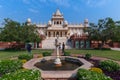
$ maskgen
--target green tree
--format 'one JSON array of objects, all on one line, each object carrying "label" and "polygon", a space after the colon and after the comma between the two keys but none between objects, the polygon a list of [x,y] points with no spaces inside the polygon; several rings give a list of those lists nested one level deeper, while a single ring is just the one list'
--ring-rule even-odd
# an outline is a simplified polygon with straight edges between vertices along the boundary
[{"label": "green tree", "polygon": [[21,31],[21,27],[20,23],[12,20],[8,18],[3,20],[6,22],[4,22],[4,26],[2,32],[1,30],[0,36],[0,38],[1,36],[0,41],[4,41],[8,42],[15,41],[19,42],[20,40],[20,38],[19,33],[20,35],[19,31]]},{"label": "green tree", "polygon": [[120,42],[120,21],[116,21],[115,24],[116,26],[113,31],[114,32],[114,36],[112,37],[112,41],[115,42]]},{"label": "green tree", "polygon": [[22,27],[22,31],[21,35],[22,41],[26,43],[27,42],[40,42],[41,39],[40,38],[38,34],[38,32],[36,28],[36,25],[31,25],[23,24]]},{"label": "green tree", "polygon": [[8,18],[6,19],[4,19],[4,26],[0,32],[0,41],[9,42],[17,41],[16,42],[18,43],[23,42],[21,43],[32,42],[40,42],[41,39],[40,38],[37,31],[36,26],[37,25],[31,25],[33,24],[29,25],[28,25],[24,23],[25,24],[19,24],[21,23],[12,20]]},{"label": "green tree", "polygon": [[102,42],[101,48],[103,45],[103,43],[104,45],[106,41],[110,39],[111,41],[112,39],[115,35],[114,30],[115,32],[115,27],[116,27],[115,23],[112,18],[106,18],[104,19],[100,19],[98,20],[98,24],[97,25],[93,23],[90,23],[90,28],[91,28],[89,32],[91,32],[90,36],[91,40],[101,40]]}]

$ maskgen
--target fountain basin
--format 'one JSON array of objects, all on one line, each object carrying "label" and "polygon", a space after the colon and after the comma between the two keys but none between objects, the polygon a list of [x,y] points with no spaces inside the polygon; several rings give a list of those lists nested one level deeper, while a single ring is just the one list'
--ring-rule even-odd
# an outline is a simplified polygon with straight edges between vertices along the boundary
[{"label": "fountain basin", "polygon": [[74,62],[75,61],[79,62],[79,60],[81,64],[82,62],[82,65],[75,68],[76,69],[68,70],[44,70],[37,67],[34,65],[44,59],[47,60],[47,61],[56,59],[56,57],[54,56],[47,56],[49,57],[39,58],[32,59],[24,64],[23,67],[27,69],[37,69],[41,71],[41,75],[43,79],[44,77],[44,79],[47,78],[71,78],[76,76],[77,71],[79,68],[90,69],[91,67],[92,66],[93,66],[91,63],[82,58],[79,58],[67,56],[60,56],[60,59],[63,60],[68,59]]}]

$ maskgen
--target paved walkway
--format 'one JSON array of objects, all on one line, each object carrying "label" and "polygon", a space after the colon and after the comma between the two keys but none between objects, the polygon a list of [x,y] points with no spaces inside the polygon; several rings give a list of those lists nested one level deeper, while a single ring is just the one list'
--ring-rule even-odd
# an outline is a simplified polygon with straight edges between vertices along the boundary
[{"label": "paved walkway", "polygon": [[120,51],[120,48],[111,48],[111,50],[115,50]]},{"label": "paved walkway", "polygon": [[[111,59],[100,57],[93,56],[92,58],[91,56],[91,59],[103,61],[104,60],[111,60]],[[78,57],[83,57],[85,55],[77,54],[71,54],[71,56]],[[120,63],[120,61],[114,61],[117,62],[119,65]]]}]

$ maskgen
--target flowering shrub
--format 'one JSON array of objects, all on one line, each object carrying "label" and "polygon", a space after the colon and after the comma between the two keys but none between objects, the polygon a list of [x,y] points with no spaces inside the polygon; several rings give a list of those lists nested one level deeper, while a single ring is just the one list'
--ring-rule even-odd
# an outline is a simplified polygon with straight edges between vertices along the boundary
[{"label": "flowering shrub", "polygon": [[93,71],[100,73],[104,73],[103,72],[100,68],[95,68],[95,67],[88,70]]},{"label": "flowering shrub", "polygon": [[109,77],[108,77],[101,73],[96,72],[83,69],[79,69],[77,73],[78,80],[113,80]]},{"label": "flowering shrub", "polygon": [[19,60],[3,60],[1,61],[0,62],[0,73],[3,74],[16,71],[17,70],[22,68],[22,62]]},{"label": "flowering shrub", "polygon": [[28,60],[24,59],[20,61],[23,63],[23,64],[27,62],[27,61]]},{"label": "flowering shrub", "polygon": [[100,68],[104,70],[111,71],[116,71],[120,69],[120,65],[117,63],[111,60],[104,60],[106,61],[101,61],[100,64]]},{"label": "flowering shrub", "polygon": [[42,80],[40,74],[41,73],[37,70],[20,70],[18,71],[4,75],[0,78],[0,80]]},{"label": "flowering shrub", "polygon": [[26,59],[27,61],[33,58],[33,55],[31,54],[21,54],[23,55],[19,55],[18,58],[19,59]]},{"label": "flowering shrub", "polygon": [[36,57],[38,58],[42,58],[43,56],[44,55],[40,54]]}]

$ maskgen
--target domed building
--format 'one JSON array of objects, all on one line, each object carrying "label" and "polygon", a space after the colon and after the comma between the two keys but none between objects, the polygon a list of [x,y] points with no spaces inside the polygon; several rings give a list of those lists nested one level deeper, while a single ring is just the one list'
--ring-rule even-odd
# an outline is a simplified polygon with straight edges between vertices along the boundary
[{"label": "domed building", "polygon": [[[51,20],[49,20],[47,24],[36,24],[36,27],[38,31],[40,36],[41,36],[41,35],[45,37],[40,44],[41,44],[41,48],[46,49],[54,49],[55,47],[55,40],[58,36],[59,38],[59,43],[63,44],[62,43],[64,42],[65,44],[65,48],[69,49],[72,48],[89,48],[90,44],[88,40],[87,39],[87,35],[89,35],[84,32],[84,28],[88,28],[88,19],[86,19],[84,20],[84,24],[71,24],[66,20],[64,18],[59,9],[57,9],[55,13],[52,16]],[[31,23],[31,19],[26,20],[29,22],[27,23]]]}]

